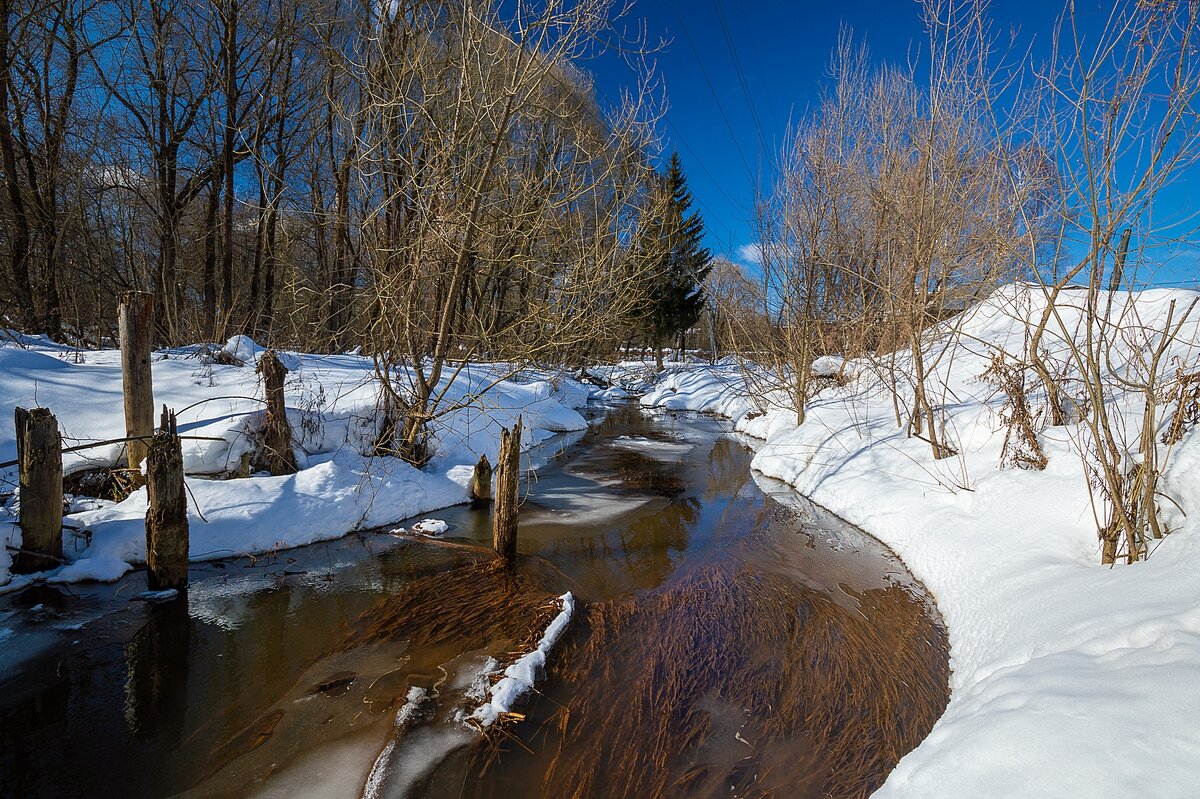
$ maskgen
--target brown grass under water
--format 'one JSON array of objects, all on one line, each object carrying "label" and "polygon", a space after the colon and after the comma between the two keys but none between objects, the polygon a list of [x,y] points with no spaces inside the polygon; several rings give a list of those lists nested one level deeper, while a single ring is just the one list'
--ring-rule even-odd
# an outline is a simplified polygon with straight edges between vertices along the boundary
[{"label": "brown grass under water", "polygon": [[[945,632],[927,613],[923,603],[898,586],[856,593],[858,607],[743,564],[726,562],[702,566],[657,589],[626,600],[594,605],[585,610],[582,626],[557,655],[551,677],[557,695],[570,697],[539,732],[525,734],[534,762],[522,765],[524,779],[541,779],[542,797],[765,796],[810,797],[864,797],[879,786],[900,758],[924,739],[948,700]],[[496,761],[490,747],[480,747],[476,764],[503,771],[517,751],[506,752]],[[486,776],[472,786],[479,795],[490,793]]]},{"label": "brown grass under water", "polygon": [[465,649],[475,648],[489,641],[512,641],[517,647],[538,640],[560,609],[551,601],[555,596],[536,572],[525,570],[514,571],[506,568],[498,561],[488,561],[426,575],[405,582],[395,593],[380,600],[351,624],[340,645],[341,652],[386,639],[408,642],[410,649],[436,647],[461,641]]}]

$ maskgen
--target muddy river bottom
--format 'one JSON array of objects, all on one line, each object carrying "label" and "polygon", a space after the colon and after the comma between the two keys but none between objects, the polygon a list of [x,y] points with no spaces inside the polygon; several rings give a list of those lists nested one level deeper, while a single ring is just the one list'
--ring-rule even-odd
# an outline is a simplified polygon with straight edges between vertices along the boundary
[{"label": "muddy river bottom", "polygon": [[[436,797],[865,796],[880,785],[898,760],[924,738],[948,701],[946,633],[928,596],[886,547],[801,500],[783,485],[750,474],[751,451],[716,420],[614,407],[586,433],[543,446],[533,457],[549,461],[526,486],[516,572],[498,570],[487,559],[489,513],[464,506],[430,514],[451,524],[439,544],[370,532],[260,558],[195,565],[186,599],[157,604],[129,600],[145,587],[140,571],[114,585],[31,589],[0,602],[0,761],[0,792],[13,796]],[[546,678],[526,705],[485,732],[463,721],[511,660],[531,650],[560,609],[554,598],[567,590],[579,600],[571,625],[550,656]]]}]

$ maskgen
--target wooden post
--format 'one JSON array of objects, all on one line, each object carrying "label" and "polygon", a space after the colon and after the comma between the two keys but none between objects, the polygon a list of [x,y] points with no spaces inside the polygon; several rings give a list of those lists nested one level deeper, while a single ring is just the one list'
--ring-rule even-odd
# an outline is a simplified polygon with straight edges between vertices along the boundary
[{"label": "wooden post", "polygon": [[131,291],[123,294],[119,307],[119,338],[122,369],[126,434],[129,438],[144,437],[126,442],[128,466],[133,470],[135,487],[144,484],[138,469],[148,452],[148,439],[154,432],[154,405],[151,369],[152,337],[154,322],[153,294]]},{"label": "wooden post", "polygon": [[164,407],[160,431],[152,438],[147,458],[148,507],[145,519],[148,576],[147,583],[150,590],[181,589],[186,587],[188,575],[189,535],[181,442],[177,433],[175,415]]},{"label": "wooden post", "polygon": [[495,504],[493,514],[493,546],[497,554],[506,562],[511,564],[516,555],[519,509],[518,501],[520,469],[521,416],[512,430],[502,430],[496,472]]},{"label": "wooden post", "polygon": [[263,464],[272,475],[294,474],[297,470],[297,463],[291,443],[292,436],[286,413],[284,393],[284,380],[288,370],[280,361],[273,350],[266,350],[259,359],[258,372],[262,375],[267,405],[265,419]]},{"label": "wooden post", "polygon": [[22,530],[22,546],[11,569],[16,573],[30,573],[54,568],[62,563],[62,538],[63,494],[61,436],[56,419],[49,409],[39,408],[28,410],[18,407],[15,411],[16,438],[19,464],[19,524]]},{"label": "wooden post", "polygon": [[473,505],[479,506],[490,503],[492,499],[492,485],[493,469],[485,453],[480,458],[474,469],[469,488],[470,497]]}]

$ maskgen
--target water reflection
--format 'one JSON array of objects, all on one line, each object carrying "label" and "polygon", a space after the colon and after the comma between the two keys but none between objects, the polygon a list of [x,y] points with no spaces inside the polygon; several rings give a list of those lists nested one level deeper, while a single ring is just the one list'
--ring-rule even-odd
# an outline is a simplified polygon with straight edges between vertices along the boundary
[{"label": "water reflection", "polygon": [[181,741],[183,720],[177,709],[185,706],[188,684],[190,644],[192,627],[186,601],[176,600],[153,607],[145,624],[140,628],[126,647],[127,674],[125,684],[125,719],[130,734],[141,741],[161,737],[166,745],[173,748]]}]

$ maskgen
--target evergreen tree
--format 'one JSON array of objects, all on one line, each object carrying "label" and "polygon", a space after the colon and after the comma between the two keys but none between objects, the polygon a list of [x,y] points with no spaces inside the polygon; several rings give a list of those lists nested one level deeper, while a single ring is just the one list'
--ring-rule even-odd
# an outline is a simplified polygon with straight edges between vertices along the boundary
[{"label": "evergreen tree", "polygon": [[698,321],[706,301],[704,282],[712,266],[712,253],[702,246],[703,223],[698,212],[691,212],[693,198],[688,188],[677,151],[671,157],[666,175],[662,177],[661,188],[662,196],[657,206],[657,214],[645,227],[639,250],[641,256],[649,261],[647,272],[650,276],[645,311],[642,317],[646,334],[655,348],[657,366],[662,369],[661,351],[663,342],[676,338],[681,353],[684,345],[684,333]]}]

